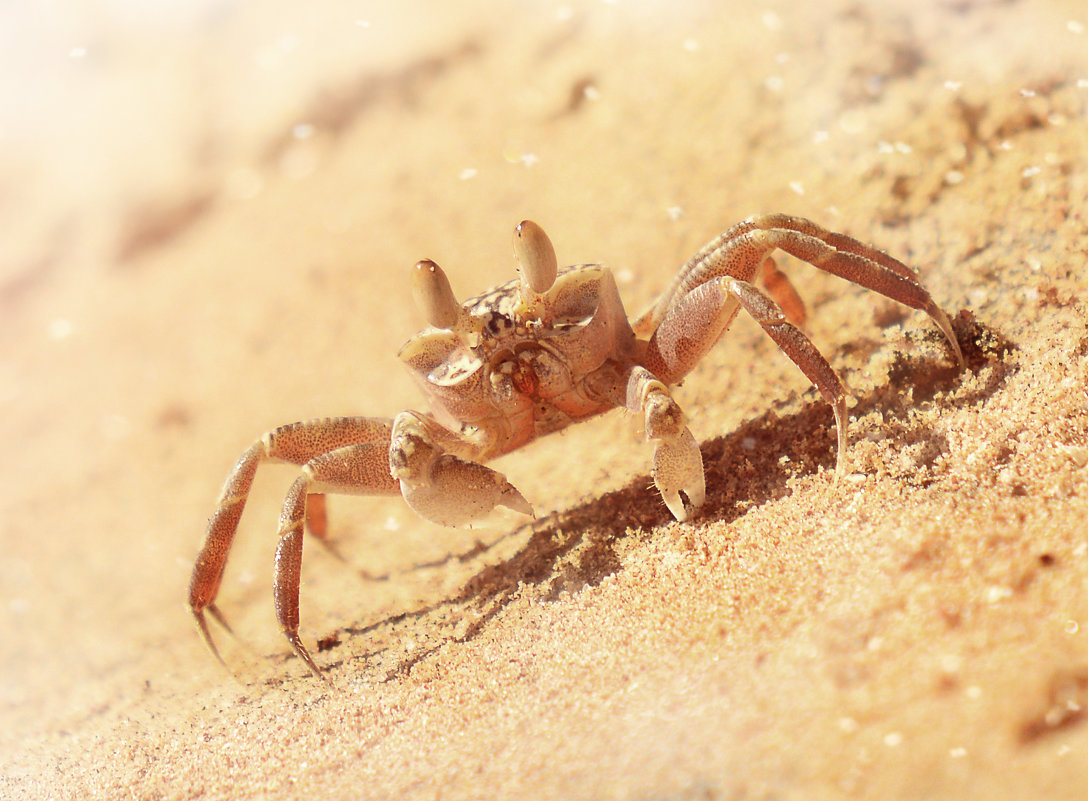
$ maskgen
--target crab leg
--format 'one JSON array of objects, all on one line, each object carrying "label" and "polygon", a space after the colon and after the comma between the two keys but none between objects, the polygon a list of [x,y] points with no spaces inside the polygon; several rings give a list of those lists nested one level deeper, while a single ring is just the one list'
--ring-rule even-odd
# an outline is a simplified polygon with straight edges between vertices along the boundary
[{"label": "crab leg", "polygon": [[816,387],[832,409],[835,417],[837,432],[837,449],[836,468],[839,473],[845,472],[847,466],[846,453],[848,444],[847,425],[846,392],[836,372],[803,332],[787,320],[786,316],[774,301],[749,282],[731,279],[728,283],[729,291],[790,359]]},{"label": "crab leg", "polygon": [[[266,433],[246,451],[235,465],[224,484],[214,513],[209,521],[203,544],[191,577],[189,596],[189,606],[196,620],[201,636],[214,655],[222,660],[210,634],[205,616],[205,610],[229,631],[229,627],[214,602],[217,594],[233,540],[259,464],[268,461],[303,465],[318,455],[347,445],[359,443],[381,443],[388,450],[392,421],[383,418],[345,417],[311,420],[285,425]],[[320,537],[325,535],[324,498],[316,495],[310,499],[308,522],[313,533]]]},{"label": "crab leg", "polygon": [[733,318],[740,307],[744,308],[814,384],[834,411],[838,433],[837,469],[841,471],[846,468],[846,393],[835,371],[801,330],[787,320],[786,316],[773,300],[749,282],[723,276],[700,285],[688,293],[668,311],[649,343],[645,366],[667,384],[674,384],[684,377],[714,344]]},{"label": "crab leg", "polygon": [[280,519],[274,577],[274,592],[276,615],[283,631],[295,652],[317,677],[324,677],[299,637],[299,597],[304,529],[306,523],[308,498],[323,497],[317,493],[359,494],[368,495],[397,493],[400,488],[389,472],[389,441],[385,440],[344,446],[308,460],[287,494]]},{"label": "crab leg", "polygon": [[697,286],[720,276],[729,276],[750,283],[766,257],[775,249],[780,249],[819,268],[886,296],[900,303],[926,312],[938,326],[948,341],[958,364],[963,365],[962,353],[946,314],[935,302],[909,267],[884,253],[847,236],[829,231],[804,218],[780,214],[754,216],[734,226],[707,244],[683,266],[670,287],[650,310],[643,314],[635,324],[636,331],[653,330],[676,301],[685,296]]},{"label": "crab leg", "polygon": [[760,272],[761,281],[771,296],[783,310],[790,321],[799,326],[803,326],[807,320],[807,312],[803,301],[785,273],[780,270],[772,256],[768,255],[764,259]]}]

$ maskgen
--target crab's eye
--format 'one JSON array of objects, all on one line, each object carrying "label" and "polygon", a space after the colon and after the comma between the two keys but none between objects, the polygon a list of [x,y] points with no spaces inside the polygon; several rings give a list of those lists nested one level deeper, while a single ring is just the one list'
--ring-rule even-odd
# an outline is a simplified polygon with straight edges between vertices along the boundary
[{"label": "crab's eye", "polygon": [[513,242],[515,255],[522,283],[538,294],[546,292],[554,284],[557,274],[557,258],[552,244],[542,228],[532,221],[525,220],[516,227]]},{"label": "crab's eye", "polygon": [[412,290],[417,305],[430,325],[441,328],[453,329],[457,323],[460,309],[444,271],[434,262],[426,259],[416,263],[412,273]]}]

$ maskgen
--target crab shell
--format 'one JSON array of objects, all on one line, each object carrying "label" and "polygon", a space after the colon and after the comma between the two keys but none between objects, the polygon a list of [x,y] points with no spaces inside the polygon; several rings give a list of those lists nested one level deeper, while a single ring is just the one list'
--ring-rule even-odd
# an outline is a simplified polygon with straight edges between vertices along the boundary
[{"label": "crab shell", "polygon": [[480,458],[491,458],[513,450],[528,442],[623,404],[617,390],[624,383],[623,366],[637,360],[639,351],[643,349],[628,321],[612,272],[601,264],[571,266],[560,271],[548,294],[527,298],[523,282],[517,278],[468,300],[461,305],[469,333],[431,326],[409,339],[398,354],[428,399],[436,421],[478,446]]}]

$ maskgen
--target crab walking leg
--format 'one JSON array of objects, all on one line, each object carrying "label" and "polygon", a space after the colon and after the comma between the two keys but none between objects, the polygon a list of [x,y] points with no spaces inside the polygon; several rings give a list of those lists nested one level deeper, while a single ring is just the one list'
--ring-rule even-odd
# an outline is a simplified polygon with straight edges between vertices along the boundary
[{"label": "crab walking leg", "polygon": [[934,320],[948,341],[958,364],[963,365],[962,353],[946,314],[936,303],[911,269],[891,256],[850,237],[829,231],[804,218],[778,214],[755,216],[738,224],[710,242],[682,267],[669,288],[652,308],[641,316],[634,326],[637,332],[652,330],[677,300],[702,283],[726,275],[748,282],[752,281],[765,258],[775,249],[780,249],[823,270],[879,293],[907,306],[924,311]]},{"label": "crab walking leg", "polygon": [[696,287],[678,300],[667,312],[648,343],[644,365],[667,386],[675,385],[686,376],[715,344],[731,322],[739,308],[739,301],[730,295],[724,282],[729,279],[716,279]]},{"label": "crab walking leg", "polygon": [[707,243],[682,266],[668,288],[652,308],[640,317],[639,323],[648,318],[658,321],[674,299],[681,296],[703,281],[725,274],[751,281],[755,267],[749,267],[749,271],[737,271],[722,263],[727,261],[732,243],[755,230],[771,230],[790,231],[818,239],[838,250],[862,256],[891,271],[918,282],[917,276],[909,267],[883,252],[848,236],[830,231],[805,218],[782,214],[767,214],[752,216],[736,224]]},{"label": "crab walking leg", "polygon": [[[237,528],[258,466],[265,461],[290,463],[301,465],[318,455],[346,445],[365,442],[380,442],[387,449],[391,430],[391,421],[383,418],[346,417],[310,420],[282,426],[265,434],[246,451],[234,466],[223,487],[214,513],[209,521],[203,544],[192,573],[189,595],[189,606],[195,618],[202,638],[214,655],[223,661],[210,634],[205,616],[205,610],[229,631],[229,627],[214,602]],[[307,521],[314,533],[321,537],[325,534],[324,499],[316,495],[310,505],[314,507]]]},{"label": "crab walking leg", "polygon": [[447,452],[460,441],[462,450],[466,450],[463,441],[431,419],[415,412],[400,413],[394,420],[389,459],[390,472],[398,481],[404,499],[419,515],[440,525],[459,526],[481,518],[500,505],[533,516],[532,507],[517,489],[501,474],[473,460]]},{"label": "crab walking leg", "polygon": [[795,326],[787,320],[781,309],[755,286],[745,281],[729,280],[728,285],[729,291],[790,359],[816,387],[832,408],[835,417],[837,432],[837,449],[836,468],[839,473],[845,472],[847,466],[846,453],[848,445],[847,426],[846,392],[837,374],[811,341]]},{"label": "crab walking leg", "polygon": [[937,325],[947,340],[959,365],[964,365],[962,352],[947,316],[917,279],[904,265],[896,263],[900,269],[893,269],[887,264],[855,252],[837,249],[834,245],[808,234],[780,229],[752,231],[751,236],[766,242],[769,247],[783,250],[821,269],[881,294],[895,301],[927,313]]},{"label": "crab walking leg", "polygon": [[759,230],[771,230],[790,231],[820,240],[837,250],[862,256],[892,271],[917,281],[917,275],[911,268],[886,253],[844,234],[831,231],[806,218],[784,214],[776,213],[752,216],[736,224],[709,242],[687,261],[673,282],[678,291],[689,275],[698,271],[730,242],[752,231]]},{"label": "crab walking leg", "polygon": [[668,384],[674,384],[685,376],[712,346],[742,306],[814,384],[834,410],[838,436],[837,469],[841,472],[846,468],[846,393],[837,374],[808,338],[789,321],[776,303],[751,283],[727,277],[720,277],[696,287],[670,309],[649,343],[646,359],[647,367]]},{"label": "crab walking leg", "polygon": [[324,677],[299,637],[299,597],[303,542],[308,499],[326,493],[373,495],[392,495],[399,491],[398,485],[389,472],[389,446],[387,442],[368,442],[339,448],[309,460],[287,494],[280,520],[274,572],[274,592],[276,615],[283,631],[295,652],[317,677]]},{"label": "crab walking leg", "polygon": [[677,520],[684,521],[689,516],[679,492],[685,492],[692,509],[700,507],[705,499],[705,478],[702,459],[697,443],[684,421],[684,415],[669,393],[665,384],[643,367],[635,367],[630,373],[627,385],[626,405],[629,410],[643,414],[647,441],[654,441],[653,474],[654,481],[665,503]]},{"label": "crab walking leg", "polygon": [[772,256],[768,255],[764,259],[760,272],[761,281],[777,304],[781,307],[790,321],[796,325],[803,326],[807,320],[807,311],[804,303],[796,289],[790,281],[787,275],[780,270]]}]

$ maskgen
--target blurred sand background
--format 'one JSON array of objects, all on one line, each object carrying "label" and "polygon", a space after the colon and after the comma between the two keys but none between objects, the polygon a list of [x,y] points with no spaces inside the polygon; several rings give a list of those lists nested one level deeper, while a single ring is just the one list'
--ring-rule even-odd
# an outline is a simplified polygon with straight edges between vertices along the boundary
[{"label": "blurred sand background", "polygon": [[[1088,230],[1088,12],[1082,2],[666,2],[258,3],[85,1],[0,8],[0,228],[0,602],[0,796],[7,798],[396,798],[400,799],[1081,798],[1088,796]],[[701,244],[742,217],[767,210],[802,214],[903,257],[952,316],[969,365],[958,375],[928,320],[804,265],[782,260],[810,307],[809,332],[852,388],[852,476],[835,480],[831,411],[753,323],[743,319],[677,392],[708,463],[708,501],[700,517],[675,524],[649,484],[649,455],[631,418],[618,412],[548,439],[497,463],[537,508],[535,523],[511,515],[491,528],[446,531],[420,521],[397,499],[330,499],[331,529],[346,564],[311,546],[303,569],[302,630],[334,688],[311,679],[276,630],[270,588],[276,519],[292,470],[270,466],[259,475],[219,598],[239,637],[218,637],[234,678],[204,650],[184,605],[189,573],[221,481],[239,453],[269,426],[317,415],[392,414],[421,402],[394,353],[419,324],[405,276],[420,257],[438,260],[462,297],[511,278],[510,229],[525,217],[546,227],[563,263],[608,262],[631,311],[642,308]]]}]

